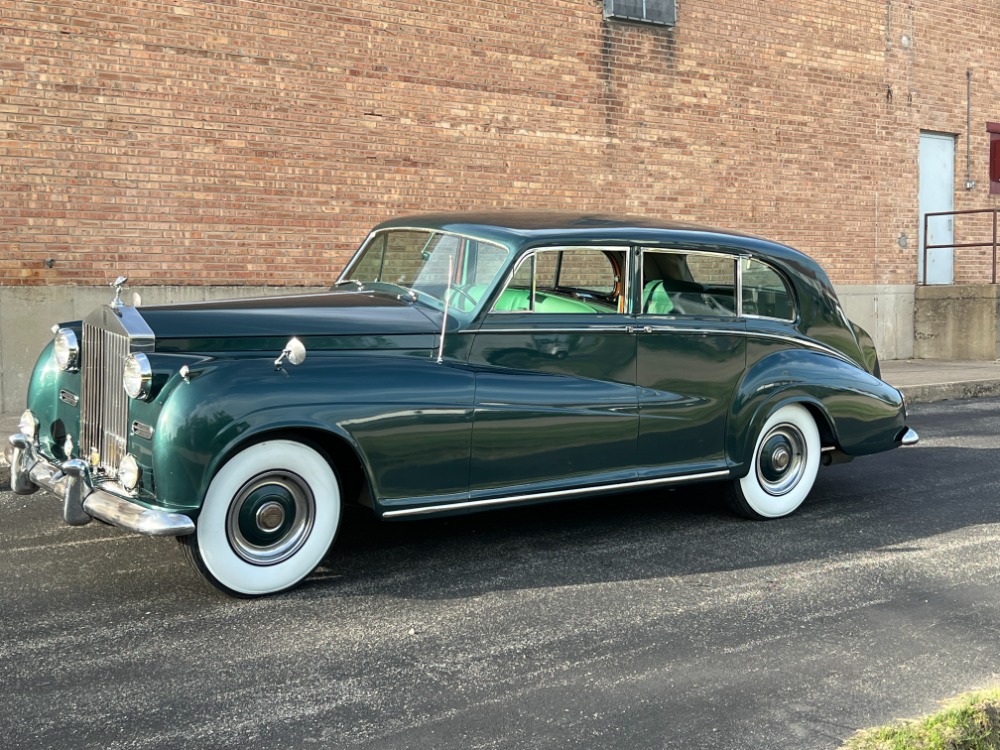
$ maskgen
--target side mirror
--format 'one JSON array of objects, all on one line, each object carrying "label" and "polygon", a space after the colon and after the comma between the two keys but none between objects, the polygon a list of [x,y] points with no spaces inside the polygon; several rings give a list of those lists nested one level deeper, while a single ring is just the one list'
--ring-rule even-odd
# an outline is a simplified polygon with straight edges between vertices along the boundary
[{"label": "side mirror", "polygon": [[301,365],[306,359],[307,351],[303,343],[297,338],[293,336],[286,344],[284,349],[274,363],[275,368],[279,369],[283,361],[286,360],[293,365]]}]

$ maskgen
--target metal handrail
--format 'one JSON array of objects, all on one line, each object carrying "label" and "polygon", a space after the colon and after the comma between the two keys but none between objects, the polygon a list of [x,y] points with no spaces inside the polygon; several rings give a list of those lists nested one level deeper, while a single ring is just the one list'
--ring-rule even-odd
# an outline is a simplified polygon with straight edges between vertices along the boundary
[{"label": "metal handrail", "polygon": [[[1000,209],[979,209],[955,211],[926,213],[924,217],[923,240],[923,278],[919,280],[919,285],[927,285],[927,262],[929,249],[950,249],[981,247],[992,247],[992,284],[997,285],[998,228],[998,213]],[[929,228],[929,218],[934,217],[969,215],[973,214],[992,214],[992,241],[979,243],[957,243],[938,245],[931,245],[927,244]]]}]

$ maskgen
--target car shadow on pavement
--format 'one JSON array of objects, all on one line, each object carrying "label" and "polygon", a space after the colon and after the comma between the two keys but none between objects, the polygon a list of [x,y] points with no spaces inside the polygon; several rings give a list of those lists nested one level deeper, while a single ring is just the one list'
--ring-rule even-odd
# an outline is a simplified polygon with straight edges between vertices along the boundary
[{"label": "car shadow on pavement", "polygon": [[[904,545],[919,546],[921,539],[973,525],[1000,523],[1000,506],[991,499],[997,495],[999,448],[978,449],[921,446],[822,469],[813,493],[795,515],[774,521],[754,522],[735,517],[724,505],[722,486],[707,484],[666,491],[625,494],[434,520],[386,524],[354,513],[346,517],[335,546],[306,586],[314,594],[341,596],[377,594],[405,598],[457,598],[504,590],[567,586],[701,574],[830,559]],[[935,467],[946,467],[960,482],[944,476]],[[995,436],[983,435],[984,441],[996,445]]]}]

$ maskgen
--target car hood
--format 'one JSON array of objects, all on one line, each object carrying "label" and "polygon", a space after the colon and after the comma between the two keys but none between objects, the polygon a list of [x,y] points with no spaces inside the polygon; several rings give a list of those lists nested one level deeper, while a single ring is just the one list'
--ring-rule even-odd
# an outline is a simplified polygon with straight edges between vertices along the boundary
[{"label": "car hood", "polygon": [[[354,291],[228,300],[143,307],[138,311],[156,336],[157,350],[254,349],[253,340],[258,340],[261,348],[273,347],[275,338],[286,340],[289,336],[308,337],[319,343],[326,337],[385,337],[433,335],[440,331],[441,313],[422,304],[384,294]],[[228,343],[212,344],[208,341]]]}]

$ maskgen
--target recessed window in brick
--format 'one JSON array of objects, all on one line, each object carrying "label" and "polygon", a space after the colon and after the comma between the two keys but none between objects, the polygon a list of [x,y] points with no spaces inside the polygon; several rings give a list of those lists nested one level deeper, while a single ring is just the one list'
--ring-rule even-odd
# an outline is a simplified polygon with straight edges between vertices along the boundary
[{"label": "recessed window in brick", "polygon": [[989,122],[986,126],[990,136],[989,166],[990,194],[1000,194],[1000,123],[995,123]]},{"label": "recessed window in brick", "polygon": [[674,26],[676,22],[676,0],[604,0],[604,14],[606,18],[640,22],[668,26]]}]

